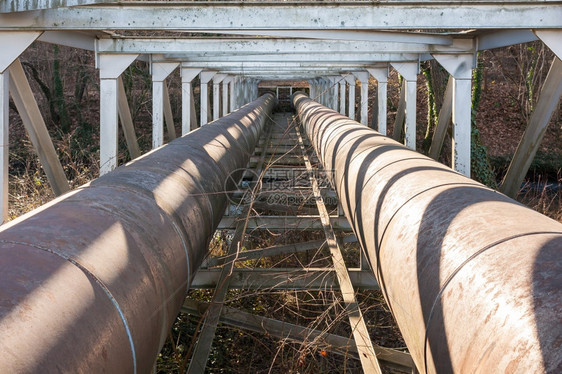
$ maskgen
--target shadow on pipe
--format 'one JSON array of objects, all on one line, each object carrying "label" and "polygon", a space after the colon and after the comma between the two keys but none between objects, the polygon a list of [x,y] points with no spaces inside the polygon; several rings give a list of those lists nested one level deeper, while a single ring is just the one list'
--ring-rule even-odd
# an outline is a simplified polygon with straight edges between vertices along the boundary
[{"label": "shadow on pipe", "polygon": [[535,373],[542,372],[557,373],[562,371],[562,225],[414,151],[354,121],[311,100],[302,94],[295,94],[293,102],[305,130],[336,190],[345,213],[371,265],[418,369],[430,373],[508,372]]},{"label": "shadow on pipe", "polygon": [[49,373],[70,372],[147,373],[152,369],[155,359],[182,304],[194,274],[207,252],[209,241],[224,212],[229,191],[236,187],[232,171],[245,167],[274,104],[273,95],[265,96],[224,117],[141,157],[90,183],[0,228],[0,373]]}]

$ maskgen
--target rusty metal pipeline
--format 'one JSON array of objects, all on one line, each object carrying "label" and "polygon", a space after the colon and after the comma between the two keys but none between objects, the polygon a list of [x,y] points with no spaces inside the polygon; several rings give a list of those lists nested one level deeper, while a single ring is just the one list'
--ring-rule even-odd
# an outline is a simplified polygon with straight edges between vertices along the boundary
[{"label": "rusty metal pipeline", "polygon": [[562,373],[562,225],[392,140],[310,99],[301,92],[293,96],[294,106],[310,140],[330,178],[352,227],[367,257],[419,371],[430,373]]},{"label": "rusty metal pipeline", "polygon": [[0,373],[148,373],[153,367],[155,359],[182,304],[194,274],[207,253],[209,241],[223,214],[227,203],[225,191],[233,188],[236,177],[230,172],[245,167],[257,143],[267,117],[274,104],[274,96],[269,94],[224,117],[141,157],[90,183],[2,227],[0,231]]}]

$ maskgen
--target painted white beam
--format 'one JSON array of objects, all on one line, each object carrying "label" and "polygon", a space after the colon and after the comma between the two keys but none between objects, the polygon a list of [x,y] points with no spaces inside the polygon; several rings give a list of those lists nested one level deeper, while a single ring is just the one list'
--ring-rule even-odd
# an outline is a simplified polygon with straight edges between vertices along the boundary
[{"label": "painted white beam", "polygon": [[[262,38],[266,36],[281,38],[299,38],[316,39],[333,40],[356,41],[384,42],[430,44],[435,45],[450,45],[452,42],[452,37],[447,34],[441,33],[403,32],[363,30],[348,30],[344,29],[316,30],[307,29],[299,30],[286,29],[272,30],[261,29],[245,30],[240,29],[236,30],[221,30],[220,32],[224,34],[243,35],[256,36]],[[216,34],[219,30],[205,30],[207,32]]]},{"label": "painted white beam", "polygon": [[[193,99],[192,82],[195,77],[203,70],[201,69],[193,68],[189,68],[181,67],[182,93],[182,135],[184,135],[191,131],[192,128],[197,127],[197,120],[194,111],[192,113],[192,106],[194,107]],[[195,118],[195,124],[193,124],[192,118]]]},{"label": "painted white beam", "polygon": [[0,44],[2,47],[2,52],[0,55],[0,73],[4,72],[29,46],[34,41],[41,35],[41,32],[31,31],[23,31],[11,32],[0,32]]},{"label": "painted white beam", "polygon": [[167,60],[178,60],[182,61],[184,66],[195,67],[218,67],[221,65],[213,65],[214,63],[227,62],[229,66],[234,62],[260,63],[265,62],[275,62],[279,63],[294,62],[303,63],[312,62],[333,63],[368,63],[373,64],[379,62],[414,61],[418,61],[418,54],[410,53],[384,53],[364,51],[354,53],[336,52],[332,53],[328,52],[320,53],[300,53],[284,54],[281,52],[271,53],[231,55],[192,56],[183,53],[179,54],[166,54],[162,57]]},{"label": "painted white beam", "polygon": [[199,74],[200,78],[200,126],[207,124],[209,120],[209,97],[208,86],[209,82],[217,72],[215,71],[200,71],[202,72]]},{"label": "painted white beam", "polygon": [[453,169],[470,178],[471,154],[471,94],[472,72],[474,56],[469,54],[453,55],[445,55],[435,54],[434,57],[451,75],[453,80],[452,113],[453,136],[452,147]]},{"label": "painted white beam", "polygon": [[507,30],[496,30],[476,36],[476,43],[478,50],[485,50],[503,47],[523,43],[534,41],[538,39],[536,35],[530,30],[516,30],[511,29]]},{"label": "painted white beam", "polygon": [[30,30],[66,29],[153,30],[181,30],[188,31],[274,29],[310,30],[345,29],[393,30],[432,29],[469,29],[488,28],[492,29],[515,28],[523,29],[538,28],[559,28],[562,17],[562,3],[557,0],[531,2],[490,0],[485,2],[431,1],[416,2],[414,7],[410,1],[394,1],[370,3],[275,3],[249,3],[227,2],[203,5],[199,3],[117,3],[113,5],[61,8],[4,14],[0,14],[0,29],[11,29],[26,28]]},{"label": "painted white beam", "polygon": [[416,108],[417,86],[417,76],[419,72],[419,63],[390,63],[406,81],[405,102],[406,102],[405,117],[405,145],[411,149],[416,150]]},{"label": "painted white beam", "polygon": [[95,34],[78,31],[46,31],[36,40],[47,43],[60,45],[92,51],[95,51],[96,38]]},{"label": "painted white beam", "polygon": [[0,212],[1,224],[6,223],[8,219],[8,205],[9,187],[8,183],[9,179],[9,175],[8,171],[9,167],[9,98],[10,100],[9,91],[10,77],[8,69],[3,72],[0,72]]},{"label": "painted white beam", "polygon": [[377,102],[378,108],[377,113],[377,131],[383,135],[387,135],[387,84],[389,72],[388,66],[384,67],[368,68],[368,72],[377,80]]},{"label": "painted white beam", "polygon": [[226,55],[273,53],[281,52],[285,54],[298,53],[324,53],[328,50],[334,53],[361,53],[367,51],[376,51],[382,53],[419,53],[442,52],[468,52],[456,48],[451,51],[452,38],[447,35],[447,46],[430,44],[411,43],[406,40],[406,34],[415,35],[412,33],[404,33],[402,42],[355,41],[339,40],[301,39],[257,38],[191,38],[187,39],[177,38],[133,38],[99,39],[98,44],[98,51],[104,53],[126,53],[169,54],[180,53],[189,56],[197,56]]},{"label": "painted white beam", "polygon": [[98,55],[98,65],[100,77],[100,175],[103,175],[113,170],[117,167],[118,132],[118,84],[117,79],[128,66],[136,59],[138,55],[135,54],[131,55]]}]

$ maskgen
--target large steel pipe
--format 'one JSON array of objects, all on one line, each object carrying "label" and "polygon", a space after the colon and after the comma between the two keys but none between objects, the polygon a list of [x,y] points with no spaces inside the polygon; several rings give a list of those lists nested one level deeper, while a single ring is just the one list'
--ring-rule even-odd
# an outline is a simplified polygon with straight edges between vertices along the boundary
[{"label": "large steel pipe", "polygon": [[295,94],[293,101],[299,117],[323,165],[336,189],[346,215],[368,258],[418,369],[430,373],[561,373],[562,366],[562,225],[404,146],[311,100],[303,94]]},{"label": "large steel pipe", "polygon": [[207,252],[209,240],[225,209],[227,198],[225,191],[231,189],[238,175],[232,171],[245,167],[274,104],[273,95],[266,95],[235,112],[170,143],[4,226],[0,231],[0,373],[149,373],[171,325],[179,311],[194,274]]}]

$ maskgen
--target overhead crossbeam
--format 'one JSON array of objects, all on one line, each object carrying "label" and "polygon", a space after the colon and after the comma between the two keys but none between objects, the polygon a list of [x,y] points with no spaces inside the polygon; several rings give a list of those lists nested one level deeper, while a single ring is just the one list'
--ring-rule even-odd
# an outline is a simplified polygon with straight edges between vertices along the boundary
[{"label": "overhead crossbeam", "polygon": [[159,54],[182,53],[194,56],[203,56],[211,54],[230,55],[246,54],[251,53],[260,54],[265,52],[298,53],[326,53],[328,47],[330,53],[344,52],[349,53],[363,53],[367,51],[372,51],[392,53],[430,53],[439,52],[443,53],[460,52],[468,52],[454,47],[451,40],[451,46],[438,44],[402,42],[358,41],[337,40],[270,38],[218,38],[200,37],[198,38],[122,38],[102,39],[98,40],[98,52],[107,53],[144,53]]},{"label": "overhead crossbeam", "polygon": [[300,29],[320,30],[335,29],[405,30],[420,29],[431,30],[440,29],[492,29],[513,28],[518,29],[559,28],[562,17],[562,2],[558,0],[549,0],[538,2],[524,1],[450,2],[448,7],[445,1],[389,1],[373,3],[331,3],[327,4],[288,2],[241,3],[187,2],[167,2],[163,3],[145,2],[133,2],[41,10],[0,15],[0,29],[11,30],[23,29],[36,30],[85,30],[100,29],[123,30],[172,30],[195,31],[207,30]]}]

